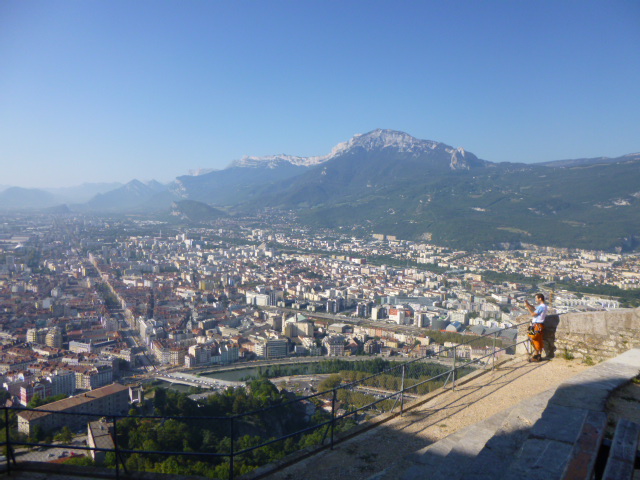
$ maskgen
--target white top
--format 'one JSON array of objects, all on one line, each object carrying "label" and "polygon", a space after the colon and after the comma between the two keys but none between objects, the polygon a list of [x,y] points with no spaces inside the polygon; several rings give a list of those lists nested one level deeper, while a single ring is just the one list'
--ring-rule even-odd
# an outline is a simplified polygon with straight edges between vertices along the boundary
[{"label": "white top", "polygon": [[536,308],[535,312],[537,316],[533,318],[532,323],[544,323],[547,314],[548,308],[546,304],[542,303]]}]

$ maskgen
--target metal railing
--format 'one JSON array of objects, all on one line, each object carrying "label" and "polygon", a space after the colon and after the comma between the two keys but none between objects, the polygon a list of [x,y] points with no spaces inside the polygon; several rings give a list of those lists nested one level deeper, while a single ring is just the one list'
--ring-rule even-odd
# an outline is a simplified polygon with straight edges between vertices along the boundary
[{"label": "metal railing", "polygon": [[[0,445],[4,447],[6,467],[8,473],[22,461],[57,461],[60,457],[79,456],[78,452],[86,453],[96,460],[88,463],[101,464],[114,469],[116,479],[133,471],[155,469],[154,460],[175,458],[178,471],[165,473],[185,473],[211,475],[214,468],[218,468],[216,475],[231,479],[257,464],[242,460],[279,443],[285,445],[288,439],[298,440],[297,448],[304,448],[309,443],[320,448],[334,448],[337,435],[379,414],[391,412],[402,415],[407,407],[406,403],[441,387],[455,389],[458,379],[475,368],[494,369],[499,355],[515,354],[516,345],[529,343],[528,339],[519,341],[516,333],[514,342],[499,339],[499,333],[530,323],[526,322],[509,328],[474,337],[433,354],[400,363],[373,374],[351,373],[353,380],[338,383],[331,389],[286,401],[248,412],[221,416],[197,416],[121,415],[79,412],[65,412],[4,406],[4,439]],[[204,440],[195,447],[183,438],[182,450],[175,441],[171,444],[174,448],[157,449],[159,439],[144,444],[144,449],[129,447],[139,431],[162,431],[167,425],[179,432],[198,427],[200,432],[209,432],[218,442],[216,448]],[[59,437],[64,425],[87,429],[87,422],[100,420],[106,442],[82,443]],[[17,418],[21,412],[37,412],[50,415],[38,433],[37,421],[25,428],[25,421],[18,422]],[[320,413],[303,425],[290,419],[301,415],[312,403]],[[474,356],[472,350],[473,343],[482,343],[484,350],[484,355]],[[43,437],[48,431],[58,431],[57,441]],[[283,446],[278,452],[282,456],[290,452]],[[262,437],[249,435],[250,431],[263,433]],[[321,431],[316,438],[304,437]],[[98,458],[109,453],[111,458]],[[434,370],[450,367],[434,374]]]}]

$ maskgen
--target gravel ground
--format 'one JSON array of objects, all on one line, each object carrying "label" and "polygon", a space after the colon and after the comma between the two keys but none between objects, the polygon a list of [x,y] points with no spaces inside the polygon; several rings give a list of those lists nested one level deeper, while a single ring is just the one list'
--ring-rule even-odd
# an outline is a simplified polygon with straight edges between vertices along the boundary
[{"label": "gravel ground", "polygon": [[558,357],[551,361],[539,363],[528,363],[523,359],[517,359],[493,372],[482,376],[468,384],[447,392],[428,403],[365,433],[338,445],[333,451],[325,451],[271,475],[269,479],[292,480],[300,478],[307,480],[328,480],[342,478],[365,479],[395,463],[402,469],[402,458],[465,427],[476,423],[556,385],[589,367],[576,360],[568,361]]}]

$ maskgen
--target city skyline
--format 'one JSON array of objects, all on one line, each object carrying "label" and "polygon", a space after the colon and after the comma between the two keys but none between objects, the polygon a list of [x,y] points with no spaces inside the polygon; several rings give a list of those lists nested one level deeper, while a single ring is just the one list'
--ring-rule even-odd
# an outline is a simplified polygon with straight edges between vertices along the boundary
[{"label": "city skyline", "polygon": [[622,155],[639,151],[640,101],[635,83],[640,71],[640,61],[634,51],[640,40],[640,6],[634,2],[596,3],[529,2],[510,4],[500,2],[408,3],[387,2],[305,3],[127,3],[7,2],[0,5],[0,59],[5,68],[0,83],[0,184],[33,188],[72,186],[87,182],[127,182],[134,178],[166,182],[197,168],[220,169],[245,155],[287,154],[304,156],[325,155],[338,143],[376,128],[402,130],[416,137],[465,148],[488,161],[539,162],[570,158]]}]

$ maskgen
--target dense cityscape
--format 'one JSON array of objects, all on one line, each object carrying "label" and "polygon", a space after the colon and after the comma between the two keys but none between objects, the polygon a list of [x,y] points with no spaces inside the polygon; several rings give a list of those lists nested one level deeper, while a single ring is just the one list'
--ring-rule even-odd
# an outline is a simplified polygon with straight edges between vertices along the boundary
[{"label": "dense cityscape", "polygon": [[[296,226],[289,217],[268,215],[240,220],[221,220],[211,227],[183,228],[149,220],[43,216],[4,216],[0,230],[0,321],[2,325],[2,371],[4,388],[24,407],[37,395],[42,399],[105,387],[121,377],[141,373],[155,374],[169,368],[186,369],[245,361],[312,356],[342,357],[347,355],[420,356],[440,351],[447,342],[438,343],[435,332],[478,335],[514,325],[524,310],[521,303],[539,289],[552,294],[552,306],[558,312],[603,310],[621,307],[619,298],[572,292],[554,287],[561,282],[587,286],[595,283],[632,291],[640,286],[640,257],[631,255],[529,246],[524,250],[471,253],[374,234],[369,238],[357,238],[346,233],[312,232]],[[492,271],[539,279],[535,282],[512,280],[490,280]],[[469,349],[468,357],[484,353]]]}]

